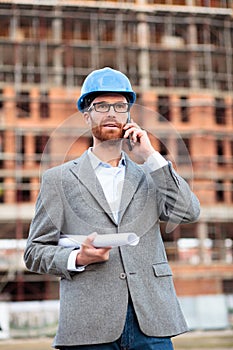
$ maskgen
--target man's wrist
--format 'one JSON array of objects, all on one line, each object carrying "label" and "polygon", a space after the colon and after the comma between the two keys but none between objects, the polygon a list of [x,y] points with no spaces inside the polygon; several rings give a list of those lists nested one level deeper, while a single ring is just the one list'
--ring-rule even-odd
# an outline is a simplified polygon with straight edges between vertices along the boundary
[{"label": "man's wrist", "polygon": [[150,171],[154,171],[168,164],[167,160],[157,151],[154,150],[147,159],[145,163],[144,163]]},{"label": "man's wrist", "polygon": [[75,262],[76,268],[80,268],[78,267],[82,266],[84,265],[80,262],[80,253],[78,250],[76,257],[76,261]]},{"label": "man's wrist", "polygon": [[77,262],[77,254],[79,254],[79,250],[75,249],[77,250],[73,250],[70,254],[68,260],[67,268],[69,271],[80,272],[85,270],[85,266],[87,265],[77,265],[76,260]]},{"label": "man's wrist", "polygon": [[148,150],[148,151],[144,153],[144,157],[142,158],[144,158],[144,162],[146,162],[150,156],[154,154],[154,153],[158,151],[155,151],[153,148],[152,150]]}]

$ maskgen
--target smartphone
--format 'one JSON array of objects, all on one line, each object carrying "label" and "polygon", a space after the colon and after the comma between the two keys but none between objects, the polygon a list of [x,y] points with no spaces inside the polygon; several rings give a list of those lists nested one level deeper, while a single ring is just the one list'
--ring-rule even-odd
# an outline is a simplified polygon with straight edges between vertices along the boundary
[{"label": "smartphone", "polygon": [[[127,144],[130,152],[131,151],[132,151],[131,137],[129,135],[127,139]],[[128,113],[127,122],[128,123],[130,123],[131,122],[131,118],[130,113]]]}]

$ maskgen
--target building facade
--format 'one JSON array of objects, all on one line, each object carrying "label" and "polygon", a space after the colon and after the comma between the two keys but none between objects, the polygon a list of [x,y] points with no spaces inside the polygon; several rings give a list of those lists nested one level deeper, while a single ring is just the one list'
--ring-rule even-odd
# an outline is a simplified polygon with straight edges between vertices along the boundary
[{"label": "building facade", "polygon": [[172,266],[178,295],[221,294],[233,294],[233,227],[233,48],[233,3],[227,0],[101,1],[58,0],[10,1],[0,0],[0,166],[0,291],[3,299],[18,300],[53,299],[58,297],[57,278],[32,274],[25,270],[22,260],[22,252],[32,216],[42,174],[45,169],[79,156],[91,143],[90,135],[80,113],[76,110],[76,103],[83,80],[90,71],[107,66],[120,70],[128,76],[137,94],[137,103],[132,112],[135,119],[148,131],[155,146],[162,154],[173,162],[174,166],[189,183],[201,202],[201,216],[197,223],[172,227],[162,224],[162,230],[168,256]]}]

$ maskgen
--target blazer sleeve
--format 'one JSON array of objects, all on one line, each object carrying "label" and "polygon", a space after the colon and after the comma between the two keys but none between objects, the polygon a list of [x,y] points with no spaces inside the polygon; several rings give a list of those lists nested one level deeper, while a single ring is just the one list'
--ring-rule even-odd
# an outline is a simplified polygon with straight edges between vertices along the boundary
[{"label": "blazer sleeve", "polygon": [[160,220],[178,224],[183,223],[188,223],[193,222],[197,220],[200,214],[200,205],[199,201],[196,196],[191,190],[189,186],[185,180],[180,176],[176,173],[172,166],[171,162],[167,162],[169,164],[151,173],[151,176],[155,184],[156,192],[156,200],[158,200],[159,214]]},{"label": "blazer sleeve", "polygon": [[69,256],[73,248],[66,248],[58,246],[58,242],[62,228],[63,222],[63,205],[61,195],[59,192],[58,185],[56,182],[56,177],[52,170],[48,170],[44,174],[39,195],[36,204],[34,217],[31,223],[27,243],[24,254],[25,265],[30,271],[42,274],[50,274],[69,279],[72,279],[72,274],[67,269],[67,264]]}]

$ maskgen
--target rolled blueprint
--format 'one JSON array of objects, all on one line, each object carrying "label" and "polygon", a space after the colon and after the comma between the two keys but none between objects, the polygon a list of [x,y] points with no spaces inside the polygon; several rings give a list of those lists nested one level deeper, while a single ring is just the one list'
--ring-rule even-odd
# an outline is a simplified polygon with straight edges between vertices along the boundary
[{"label": "rolled blueprint", "polygon": [[[129,233],[105,234],[103,235],[98,234],[92,243],[94,247],[98,248],[105,247],[117,247],[126,245],[135,246],[139,243],[139,238],[135,233],[131,232]],[[82,235],[61,235],[58,245],[65,247],[72,247],[79,248],[87,237],[88,236]]]}]

